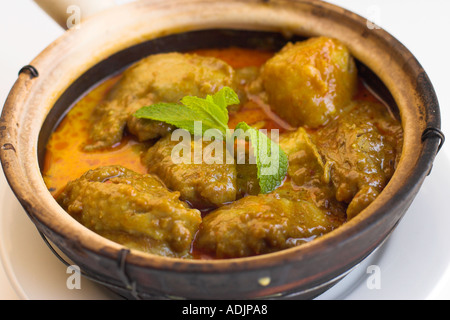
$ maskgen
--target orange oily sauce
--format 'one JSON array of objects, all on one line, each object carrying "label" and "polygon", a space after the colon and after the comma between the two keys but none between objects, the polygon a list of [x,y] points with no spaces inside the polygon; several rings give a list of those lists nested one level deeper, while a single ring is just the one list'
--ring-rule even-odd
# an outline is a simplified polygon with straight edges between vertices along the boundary
[{"label": "orange oily sauce", "polygon": [[94,109],[105,97],[114,84],[118,81],[119,77],[114,77],[102,83],[84,97],[78,102],[73,107],[64,118],[48,141],[43,170],[43,178],[49,190],[55,198],[61,193],[68,182],[77,179],[89,170],[104,166],[120,164],[130,169],[142,174],[146,173],[146,167],[141,163],[140,156],[145,149],[145,144],[139,143],[130,136],[126,136],[121,143],[106,151],[93,153],[84,151],[83,146],[89,138],[90,117]]}]

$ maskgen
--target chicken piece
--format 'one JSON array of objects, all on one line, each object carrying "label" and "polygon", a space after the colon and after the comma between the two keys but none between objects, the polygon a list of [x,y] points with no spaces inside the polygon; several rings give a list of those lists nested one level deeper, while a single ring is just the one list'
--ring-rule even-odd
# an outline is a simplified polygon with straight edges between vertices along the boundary
[{"label": "chicken piece", "polygon": [[194,246],[201,252],[212,255],[217,258],[237,258],[258,255],[273,252],[300,245],[331,231],[337,226],[331,218],[309,202],[300,200],[294,201],[269,195],[260,195],[256,196],[248,196],[228,205],[222,207],[210,213],[205,217],[197,235]]},{"label": "chicken piece", "polygon": [[[148,150],[144,157],[144,162],[147,166],[148,172],[158,175],[169,189],[179,191],[183,200],[187,201],[195,207],[203,209],[217,207],[229,202],[236,200],[237,194],[236,177],[237,175],[234,160],[226,148],[224,142],[211,142],[192,139],[180,141],[172,141],[170,135],[161,139],[153,146]],[[220,149],[222,156],[213,154],[218,158],[218,163],[212,163],[207,160],[208,154],[215,152],[212,149],[208,151],[208,147],[213,149],[212,143],[219,143]],[[203,151],[198,159],[196,158],[195,151],[198,145]],[[174,160],[173,151],[177,157],[181,154],[180,159]]]},{"label": "chicken piece", "polygon": [[353,59],[348,50],[339,40],[323,37],[318,37],[287,45],[264,65],[261,74],[262,87],[267,97],[268,103],[274,112],[294,127],[303,126],[314,128],[319,127],[338,114],[340,109],[350,102],[357,88],[357,70]]},{"label": "chicken piece", "polygon": [[237,178],[237,190],[238,188],[237,200],[248,195],[257,195],[261,192],[258,178],[257,173],[257,164],[251,164],[247,162],[243,164],[236,164]]},{"label": "chicken piece", "polygon": [[122,77],[109,94],[106,101],[98,106],[93,112],[93,123],[90,134],[90,143],[85,147],[86,151],[108,148],[121,141],[125,127],[128,123],[128,129],[142,140],[157,138],[171,131],[173,127],[151,120],[141,119],[133,119],[132,114],[142,107],[159,102],[177,102],[182,98],[189,95],[203,98],[207,95],[215,93],[225,86],[233,85],[234,70],[226,63],[221,60],[210,57],[203,57],[193,54],[171,53],[165,53],[150,56],[140,61],[125,71]]},{"label": "chicken piece", "polygon": [[283,185],[272,192],[278,196],[293,200],[303,200],[311,202],[321,210],[335,216],[338,219],[343,222],[346,218],[346,205],[337,201],[335,197],[336,189],[330,181],[330,163],[325,160],[312,140],[312,135],[303,128],[301,126],[298,130],[291,132],[283,133],[280,137],[279,144],[288,157],[289,164],[288,169],[287,178]]},{"label": "chicken piece", "polygon": [[337,119],[315,133],[313,139],[323,157],[330,166],[330,178],[336,189],[336,199],[349,204],[347,211],[348,219],[352,218],[369,205],[385,187],[394,173],[401,153],[403,137],[401,125],[388,111],[385,106],[378,103],[364,102],[354,102],[346,108],[347,110]]},{"label": "chicken piece", "polygon": [[151,93],[147,97],[135,100],[127,108],[127,116],[126,124],[128,131],[136,137],[141,142],[150,140],[168,135],[176,129],[175,127],[169,124],[163,122],[146,119],[138,118],[132,115],[141,108],[145,106],[149,106],[154,104],[155,98]]},{"label": "chicken piece", "polygon": [[304,128],[300,127],[297,131],[282,134],[280,137],[279,144],[282,150],[287,154],[289,162],[288,174],[292,181],[298,186],[302,186],[308,184],[320,185],[329,181],[327,174],[326,166],[316,147],[312,142],[310,136]]},{"label": "chicken piece", "polygon": [[170,192],[158,178],[152,175],[142,175],[120,166],[109,166],[86,172],[83,176],[78,179],[68,183],[64,191],[57,199],[60,205],[72,216],[89,229],[111,240],[132,248],[160,255],[181,258],[189,257],[191,243],[201,223],[201,214],[198,210],[189,208],[187,204],[179,200],[180,193],[176,192]]}]

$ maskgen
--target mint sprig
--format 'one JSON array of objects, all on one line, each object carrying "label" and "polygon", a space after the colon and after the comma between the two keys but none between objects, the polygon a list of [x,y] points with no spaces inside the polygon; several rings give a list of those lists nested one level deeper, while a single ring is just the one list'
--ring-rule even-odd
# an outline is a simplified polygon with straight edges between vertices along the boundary
[{"label": "mint sprig", "polygon": [[288,157],[278,144],[274,142],[266,135],[259,130],[253,128],[243,121],[237,125],[235,130],[243,130],[244,133],[248,134],[244,136],[249,138],[257,166],[257,176],[259,183],[260,189],[263,194],[269,193],[277,188],[282,182],[286,176],[288,167]]},{"label": "mint sprig", "polygon": [[164,122],[188,131],[192,134],[197,134],[194,131],[194,125],[195,121],[202,121],[202,133],[210,129],[217,129],[222,133],[224,138],[227,134],[229,117],[227,107],[230,105],[239,104],[240,102],[236,93],[230,87],[225,87],[212,96],[208,95],[205,99],[193,96],[187,96],[181,99],[180,103],[157,103],[150,106],[146,106],[138,110],[134,115],[134,117],[154,120]]},{"label": "mint sprig", "polygon": [[[202,121],[202,136],[207,130],[214,129],[219,130],[224,139],[229,139],[242,138],[243,134],[231,135],[228,125],[229,118],[227,106],[235,105],[240,103],[238,96],[230,87],[225,87],[213,95],[209,95],[204,99],[193,96],[187,96],[181,99],[180,103],[157,103],[150,106],[146,106],[138,110],[134,115],[138,118],[154,120],[164,122],[179,128],[186,130],[192,134],[198,134],[195,130],[195,122]],[[258,170],[257,174],[260,187],[261,193],[268,193],[274,190],[281,184],[287,174],[288,160],[286,155],[280,147],[263,133],[253,128],[244,122],[240,122],[235,130],[240,130],[249,138]]]}]

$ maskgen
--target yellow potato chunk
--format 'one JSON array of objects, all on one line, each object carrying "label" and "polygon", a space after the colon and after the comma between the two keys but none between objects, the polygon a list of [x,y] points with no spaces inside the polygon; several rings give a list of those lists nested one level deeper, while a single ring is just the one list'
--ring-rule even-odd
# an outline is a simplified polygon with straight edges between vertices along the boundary
[{"label": "yellow potato chunk", "polygon": [[262,83],[272,110],[293,126],[307,126],[313,128],[323,125],[351,100],[357,87],[357,69],[348,49],[339,40],[323,37],[317,37],[301,42],[288,44],[264,65],[262,72]]}]

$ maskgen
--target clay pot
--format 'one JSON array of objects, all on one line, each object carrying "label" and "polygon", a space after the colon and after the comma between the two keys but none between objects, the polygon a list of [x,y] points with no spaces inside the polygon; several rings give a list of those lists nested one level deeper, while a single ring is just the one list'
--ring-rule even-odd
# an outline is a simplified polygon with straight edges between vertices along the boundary
[{"label": "clay pot", "polygon": [[[436,95],[426,74],[413,55],[398,41],[382,29],[369,28],[366,19],[339,7],[319,1],[308,0],[296,1],[281,0],[265,1],[153,0],[140,1],[112,9],[93,16],[82,23],[81,28],[69,30],[30,63],[34,68],[23,69],[8,98],[0,121],[0,157],[8,182],[38,230],[82,270],[84,274],[128,298],[171,298],[175,297],[203,299],[286,298],[312,298],[329,288],[380,245],[394,229],[409,207],[430,170],[443,137],[439,135],[440,115]],[[404,131],[404,147],[399,166],[386,188],[372,204],[355,218],[332,232],[305,245],[262,256],[226,260],[188,261],[157,256],[127,249],[92,232],[71,218],[57,203],[45,186],[40,169],[47,139],[61,118],[77,99],[94,85],[138,60],[152,53],[189,50],[210,47],[238,46],[279,48],[288,41],[318,35],[338,38],[347,45],[358,62],[359,73],[390,105],[400,118]]]}]

